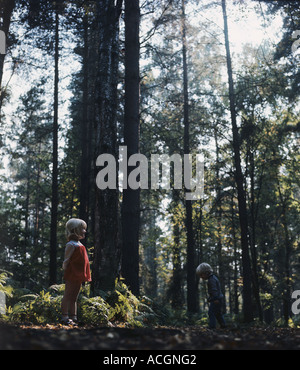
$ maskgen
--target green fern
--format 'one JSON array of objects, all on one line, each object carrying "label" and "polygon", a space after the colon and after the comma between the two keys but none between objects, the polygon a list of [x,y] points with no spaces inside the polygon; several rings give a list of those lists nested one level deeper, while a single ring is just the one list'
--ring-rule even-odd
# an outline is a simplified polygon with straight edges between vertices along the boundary
[{"label": "green fern", "polygon": [[[128,288],[122,281],[117,281],[115,290],[111,292],[102,292],[101,296],[93,297],[89,298],[89,286],[84,287],[81,291],[78,301],[78,314],[80,321],[90,325],[106,325],[111,322],[120,326],[138,327],[154,325],[159,321],[159,317],[152,307],[153,303],[149,298],[145,297],[138,299]],[[65,285],[52,285],[48,290],[42,290],[38,295],[21,289],[16,289],[13,293],[17,292],[17,296],[13,298],[16,303],[7,308],[6,319],[15,322],[29,322],[37,324],[57,323],[61,316],[61,302],[63,297]],[[3,288],[6,281],[7,275],[1,272],[0,281],[0,288]]]},{"label": "green fern", "polygon": [[9,275],[11,276],[12,274],[8,272],[2,270],[2,271],[0,274],[0,291],[4,293],[7,297],[12,297],[13,292],[13,288],[11,286],[7,285],[6,284],[7,281],[9,277]]}]

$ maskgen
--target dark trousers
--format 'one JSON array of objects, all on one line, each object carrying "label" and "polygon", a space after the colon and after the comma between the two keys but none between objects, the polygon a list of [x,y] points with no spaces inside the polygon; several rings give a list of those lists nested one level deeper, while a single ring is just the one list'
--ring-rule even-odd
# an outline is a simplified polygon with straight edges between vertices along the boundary
[{"label": "dark trousers", "polygon": [[210,302],[208,314],[209,316],[209,328],[211,329],[215,329],[216,327],[216,321],[218,321],[218,322],[222,328],[226,326],[224,318],[222,314],[222,302],[221,300],[217,300],[218,303],[212,302]]}]

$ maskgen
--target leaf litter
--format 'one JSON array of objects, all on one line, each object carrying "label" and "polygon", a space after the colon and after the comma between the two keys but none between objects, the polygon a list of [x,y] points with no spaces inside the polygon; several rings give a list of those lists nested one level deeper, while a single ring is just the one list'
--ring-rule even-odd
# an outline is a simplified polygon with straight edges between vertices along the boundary
[{"label": "leaf litter", "polygon": [[194,326],[180,327],[132,328],[108,327],[70,327],[62,325],[46,325],[42,326],[26,324],[20,325],[14,325],[0,324],[0,349],[13,350],[17,349],[30,350],[55,350],[59,349],[72,350],[76,349],[95,350],[258,350],[300,350],[300,329],[282,328],[269,327],[265,328],[250,327],[244,328],[234,328],[211,330],[201,327]]}]

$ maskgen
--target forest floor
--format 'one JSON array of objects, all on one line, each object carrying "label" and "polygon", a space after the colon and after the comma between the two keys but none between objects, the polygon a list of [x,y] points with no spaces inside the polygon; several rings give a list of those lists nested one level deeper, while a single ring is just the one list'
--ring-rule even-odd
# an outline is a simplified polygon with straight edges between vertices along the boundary
[{"label": "forest floor", "polygon": [[0,350],[104,350],[108,351],[116,350],[233,350],[300,350],[300,329],[280,328],[250,328],[234,328],[211,330],[201,327],[169,328],[171,327],[141,328],[99,327],[70,327],[59,325],[51,325],[39,326],[27,324],[17,325],[0,324]]}]

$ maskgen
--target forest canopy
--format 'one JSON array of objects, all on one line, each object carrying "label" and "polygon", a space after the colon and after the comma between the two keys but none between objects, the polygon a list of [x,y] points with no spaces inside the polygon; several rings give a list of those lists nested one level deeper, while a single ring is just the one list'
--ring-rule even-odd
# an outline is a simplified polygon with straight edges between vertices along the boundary
[{"label": "forest canopy", "polygon": [[[195,275],[196,267],[203,262],[209,263],[219,278],[225,297],[224,311],[232,315],[242,315],[246,322],[257,318],[268,323],[281,319],[287,323],[292,316],[292,293],[300,287],[299,94],[300,83],[299,65],[300,1],[186,0],[111,0],[91,1],[0,0],[0,29],[5,36],[6,51],[0,55],[0,272],[9,273],[11,284],[37,293],[63,281],[62,265],[66,241],[65,224],[72,217],[84,219],[88,225],[85,243],[91,262],[92,275],[91,296],[115,290],[116,280],[121,279],[137,297],[144,295],[176,310],[184,308],[191,314],[205,311],[206,288]],[[162,160],[153,172],[151,156]],[[191,199],[187,196],[193,189],[200,190],[201,181],[201,190]],[[201,170],[196,166],[201,157]]]}]

